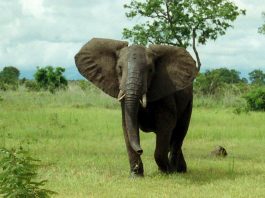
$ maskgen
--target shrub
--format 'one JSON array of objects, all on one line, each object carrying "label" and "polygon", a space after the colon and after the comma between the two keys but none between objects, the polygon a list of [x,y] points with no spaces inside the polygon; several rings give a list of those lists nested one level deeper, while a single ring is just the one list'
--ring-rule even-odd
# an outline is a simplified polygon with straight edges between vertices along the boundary
[{"label": "shrub", "polygon": [[0,90],[4,91],[11,90],[16,91],[18,88],[18,83],[10,84],[6,83],[2,81],[0,81]]},{"label": "shrub", "polygon": [[8,89],[8,85],[2,81],[0,79],[0,90],[5,91]]},{"label": "shrub", "polygon": [[3,156],[0,162],[0,168],[2,169],[0,173],[0,194],[4,197],[12,198],[19,197],[25,197],[30,198],[39,197],[43,198],[50,197],[50,195],[55,194],[55,192],[42,188],[45,184],[47,180],[38,181],[34,180],[37,176],[37,171],[40,165],[39,161],[29,156],[28,152],[27,152],[21,148],[17,151],[14,149],[9,150],[1,147],[0,152]]},{"label": "shrub", "polygon": [[32,80],[33,81],[28,80],[25,82],[25,86],[28,91],[40,91],[40,87],[36,81]]},{"label": "shrub", "polygon": [[61,89],[65,89],[67,87],[68,83],[66,79],[63,75],[63,74],[65,70],[64,68],[60,67],[53,68],[52,66],[46,66],[48,67],[40,68],[38,67],[36,72],[34,75],[35,79],[41,89],[48,90],[52,93],[53,93],[57,90]]},{"label": "shrub", "polygon": [[265,111],[265,87],[259,87],[259,88],[251,90],[249,93],[244,96],[250,109],[250,110],[259,111]]},{"label": "shrub", "polygon": [[12,66],[7,66],[9,67],[4,67],[2,71],[0,73],[0,89],[5,91],[9,89],[13,90],[17,90],[18,86],[19,77],[20,73],[18,69]]},{"label": "shrub", "polygon": [[222,95],[226,88],[232,85],[235,87],[240,84],[242,85],[246,85],[248,81],[244,78],[240,79],[240,72],[237,71],[232,69],[230,70],[226,68],[218,68],[220,69],[207,70],[203,73],[200,73],[195,80],[194,87],[195,92],[198,92],[204,95]]},{"label": "shrub", "polygon": [[79,80],[78,83],[79,87],[84,91],[92,89],[90,88],[92,87],[90,82],[86,80]]},{"label": "shrub", "polygon": [[27,81],[27,80],[24,76],[23,78],[19,80],[19,84],[22,85],[26,83]]},{"label": "shrub", "polygon": [[265,73],[263,73],[263,71],[259,69],[256,69],[249,73],[249,78],[251,82],[251,84],[258,85],[265,85]]}]

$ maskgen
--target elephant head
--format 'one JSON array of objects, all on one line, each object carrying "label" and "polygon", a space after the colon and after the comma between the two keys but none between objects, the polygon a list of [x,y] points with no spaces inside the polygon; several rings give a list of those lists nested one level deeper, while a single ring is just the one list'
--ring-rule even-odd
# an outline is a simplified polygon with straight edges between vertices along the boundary
[{"label": "elephant head", "polygon": [[75,57],[76,64],[79,71],[82,75],[112,97],[117,97],[120,101],[124,102],[125,108],[125,119],[130,145],[139,154],[143,153],[140,146],[138,125],[137,120],[137,116],[140,100],[144,108],[148,104],[146,103],[158,100],[190,85],[191,85],[198,72],[196,67],[196,63],[191,56],[185,49],[171,46],[161,45],[151,45],[147,48],[143,46],[137,45],[128,46],[128,42],[107,39],[95,38],[84,45]]}]

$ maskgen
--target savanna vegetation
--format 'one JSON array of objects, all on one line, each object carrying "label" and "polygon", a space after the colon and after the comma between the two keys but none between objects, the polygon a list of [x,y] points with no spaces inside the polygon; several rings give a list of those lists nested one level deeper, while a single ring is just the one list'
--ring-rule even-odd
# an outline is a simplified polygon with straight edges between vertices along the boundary
[{"label": "savanna vegetation", "polygon": [[[67,81],[63,74],[65,69],[61,67],[38,67],[33,80],[19,78],[20,71],[16,67],[6,66],[0,73],[0,196],[7,197],[119,197],[185,197],[189,198],[222,197],[264,197],[265,192],[264,183],[265,157],[264,159],[265,141],[265,73],[261,70],[254,70],[250,72],[248,78],[242,78],[237,70],[222,68],[201,72],[194,82],[194,109],[188,134],[183,146],[189,171],[185,174],[178,174],[166,175],[159,172],[153,158],[155,139],[153,134],[141,133],[141,144],[144,150],[142,158],[146,170],[144,179],[128,179],[128,163],[121,125],[121,114],[118,101],[106,95],[88,82],[83,80],[75,81]],[[142,16],[146,18],[146,23],[136,25],[131,29],[125,28],[123,32],[124,37],[130,39],[137,44],[158,43],[169,44],[184,47],[192,46],[200,67],[199,55],[196,49],[196,43],[204,44],[209,40],[214,40],[225,33],[239,15],[245,14],[245,10],[241,9],[229,0],[208,1],[194,0],[184,0],[176,2],[155,0],[144,3],[133,0],[125,6],[128,18]],[[228,154],[226,158],[213,156],[210,152],[219,145],[225,147]],[[264,25],[258,31],[264,34]]]},{"label": "savanna vegetation", "polygon": [[[194,109],[189,132],[184,144],[184,151],[188,165],[188,174],[163,175],[158,171],[153,156],[155,141],[155,135],[141,133],[141,143],[144,150],[143,159],[146,168],[145,179],[133,180],[128,179],[128,162],[121,127],[121,115],[118,101],[106,95],[86,81],[70,81],[67,89],[62,89],[52,93],[47,90],[29,91],[23,84],[15,91],[11,90],[1,91],[0,112],[0,125],[1,147],[9,149],[22,147],[26,151],[34,158],[40,159],[35,181],[49,180],[42,187],[45,192],[51,190],[57,192],[56,197],[204,197],[262,197],[264,193],[264,174],[265,166],[263,152],[265,148],[265,117],[264,112],[245,110],[247,102],[242,96],[255,90],[257,85],[246,84],[244,80],[238,79],[233,75],[231,79],[221,83],[214,92],[204,93],[202,86],[210,86],[205,79],[210,78],[212,83],[221,79],[215,74],[228,69],[222,69],[210,71],[201,74],[195,84]],[[218,145],[225,146],[229,155],[225,158],[219,158],[211,155],[211,151]],[[232,70],[227,70],[232,74],[239,74]],[[264,86],[259,85],[259,89],[264,90]]]}]

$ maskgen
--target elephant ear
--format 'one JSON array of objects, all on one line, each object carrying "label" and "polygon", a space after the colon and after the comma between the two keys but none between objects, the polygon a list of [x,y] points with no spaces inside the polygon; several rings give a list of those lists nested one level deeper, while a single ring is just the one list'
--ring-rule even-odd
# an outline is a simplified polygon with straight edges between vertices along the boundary
[{"label": "elephant ear", "polygon": [[198,72],[196,65],[196,63],[190,54],[183,48],[176,47],[172,46],[160,45],[150,45],[149,48],[153,53],[155,57],[154,61],[155,67],[155,73],[148,91],[148,100],[154,101],[171,94],[176,91],[181,90],[191,85],[196,76]]},{"label": "elephant ear", "polygon": [[116,55],[119,50],[129,45],[125,42],[116,40],[97,38],[93,38],[81,48],[81,50],[76,54],[75,58],[75,62],[77,67],[79,71],[83,76],[105,92],[109,95],[113,97],[117,97],[119,92],[119,87],[118,76],[116,73],[115,65],[116,66],[117,59]]}]

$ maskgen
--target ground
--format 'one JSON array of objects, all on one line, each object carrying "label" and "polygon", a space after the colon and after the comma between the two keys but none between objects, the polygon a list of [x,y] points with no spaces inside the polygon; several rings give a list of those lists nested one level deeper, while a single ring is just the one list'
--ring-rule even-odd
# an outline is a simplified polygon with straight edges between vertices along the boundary
[{"label": "ground", "polygon": [[[59,193],[56,197],[183,197],[192,198],[219,197],[265,197],[265,159],[264,155],[265,147],[265,113],[253,112],[237,114],[233,113],[233,109],[220,107],[212,108],[199,107],[195,106],[189,131],[183,146],[189,171],[185,174],[164,175],[158,171],[153,156],[155,138],[154,134],[141,133],[141,144],[144,151],[142,156],[146,176],[142,179],[129,179],[129,166],[126,153],[121,126],[121,115],[118,102],[99,92],[93,93],[73,87],[67,91],[54,94],[45,92],[35,93],[22,90],[15,92],[0,92],[1,97],[0,106],[0,145],[9,148],[22,146],[29,151],[36,158],[41,159],[43,165],[39,173],[39,177],[48,180],[46,187]],[[211,151],[218,145],[225,147],[229,155],[225,158],[217,158],[210,155]]]}]

